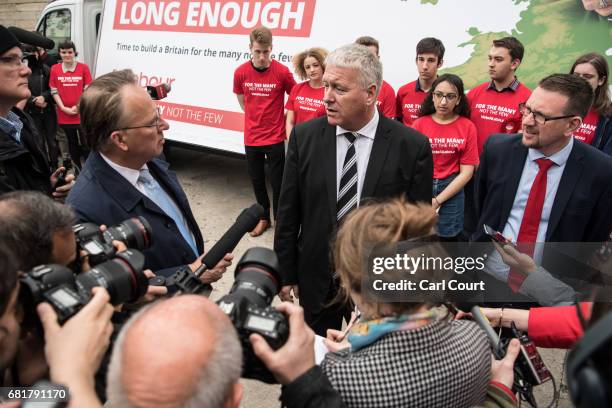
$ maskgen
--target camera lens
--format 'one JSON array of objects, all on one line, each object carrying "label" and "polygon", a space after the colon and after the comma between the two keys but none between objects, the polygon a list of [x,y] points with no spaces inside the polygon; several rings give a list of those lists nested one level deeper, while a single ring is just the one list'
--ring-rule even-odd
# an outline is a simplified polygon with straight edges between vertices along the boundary
[{"label": "camera lens", "polygon": [[255,247],[248,250],[240,260],[236,268],[234,285],[230,291],[231,295],[243,297],[247,299],[248,303],[264,308],[270,305],[274,297],[279,291],[281,279],[278,271],[279,269],[278,260],[275,253],[271,249]]},{"label": "camera lens", "polygon": [[111,243],[113,239],[123,242],[128,248],[132,248],[142,250],[149,248],[152,244],[152,230],[150,225],[144,217],[141,216],[129,219],[117,225],[108,229],[104,234],[107,242]]},{"label": "camera lens", "polygon": [[134,302],[146,293],[148,286],[148,280],[143,272],[144,262],[144,256],[138,250],[127,250],[116,254],[116,257],[93,268],[89,271],[78,276],[76,280],[80,289],[86,293],[90,293],[92,288],[98,286],[104,287],[108,292],[110,296],[112,304],[116,305],[128,302]]}]

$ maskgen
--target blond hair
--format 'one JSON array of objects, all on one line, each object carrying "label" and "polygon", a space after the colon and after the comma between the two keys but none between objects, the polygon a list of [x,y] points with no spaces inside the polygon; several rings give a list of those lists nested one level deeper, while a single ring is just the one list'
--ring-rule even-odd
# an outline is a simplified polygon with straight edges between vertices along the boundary
[{"label": "blond hair", "polygon": [[306,58],[310,57],[314,58],[318,61],[322,68],[324,73],[326,67],[325,62],[325,58],[327,57],[328,51],[323,48],[314,47],[306,50],[298,54],[293,57],[292,62],[295,71],[299,77],[303,80],[309,79],[304,66],[304,62]]}]

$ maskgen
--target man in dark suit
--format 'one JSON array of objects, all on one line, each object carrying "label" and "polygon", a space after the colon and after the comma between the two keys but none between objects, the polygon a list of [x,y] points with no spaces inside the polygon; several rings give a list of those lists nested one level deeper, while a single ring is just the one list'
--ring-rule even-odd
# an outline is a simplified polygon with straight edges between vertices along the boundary
[{"label": "man in dark suit", "polygon": [[[160,117],[157,107],[146,91],[137,86],[135,74],[130,70],[111,72],[95,80],[84,93],[80,102],[81,124],[89,145],[94,152],[89,157],[67,201],[74,209],[80,221],[99,224],[114,225],[130,217],[143,216],[151,224],[153,245],[145,252],[145,267],[168,277],[182,266],[188,264],[193,271],[200,266],[204,243],[200,230],[191,210],[186,196],[173,172],[169,171],[167,163],[157,158],[162,152],[164,141],[163,132],[169,128],[168,123]],[[208,283],[218,280],[231,262],[232,255],[228,254],[216,267],[204,273],[203,282]]]},{"label": "man in dark suit", "polygon": [[279,205],[274,247],[279,259],[284,281],[280,297],[284,300],[292,300],[291,289],[304,307],[306,321],[317,333],[324,336],[328,328],[340,328],[347,311],[345,307],[328,305],[339,291],[330,260],[330,241],[337,226],[348,213],[367,198],[381,199],[405,195],[409,201],[431,202],[433,169],[431,149],[427,138],[402,124],[379,115],[376,108],[377,95],[382,82],[382,67],[378,59],[364,46],[351,44],[334,51],[326,59],[326,70],[323,78],[327,116],[298,125],[293,129],[289,143]]},{"label": "man in dark suit", "polygon": [[[591,104],[593,96],[588,83],[581,78],[565,74],[554,74],[543,79],[526,102],[519,107],[522,117],[523,133],[514,136],[494,135],[487,141],[478,172],[476,183],[476,200],[479,216],[478,229],[472,237],[472,241],[488,241],[482,226],[488,225],[519,245],[519,250],[527,254],[553,274],[560,272],[549,266],[560,256],[533,243],[550,242],[604,242],[612,230],[612,160],[603,153],[573,138],[572,134],[579,127]],[[540,272],[524,275],[493,258],[488,260],[489,272],[500,281],[506,282],[512,291],[524,294],[540,293],[543,297],[546,288]]]}]

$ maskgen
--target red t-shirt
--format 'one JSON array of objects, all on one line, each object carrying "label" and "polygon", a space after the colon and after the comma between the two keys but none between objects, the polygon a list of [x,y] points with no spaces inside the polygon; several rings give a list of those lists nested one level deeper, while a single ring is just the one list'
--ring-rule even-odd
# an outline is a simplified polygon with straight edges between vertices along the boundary
[{"label": "red t-shirt", "polygon": [[309,81],[305,81],[294,86],[290,94],[285,106],[286,109],[294,112],[295,124],[301,123],[325,115],[326,113],[325,105],[323,101],[324,92],[324,87],[314,89],[310,85]]},{"label": "red t-shirt", "polygon": [[244,95],[244,103],[245,107],[244,142],[246,146],[262,146],[276,144],[285,141],[284,93],[289,94],[296,83],[292,74],[287,67],[273,59],[270,67],[262,72],[257,71],[253,66],[251,61],[247,61],[235,70],[234,76],[233,93]]},{"label": "red t-shirt", "polygon": [[583,120],[583,122],[579,129],[578,128],[574,134],[574,138],[590,145],[595,137],[597,125],[601,116],[598,113],[595,109],[591,109]]},{"label": "red t-shirt", "polygon": [[414,121],[418,119],[418,116],[421,105],[427,94],[427,93],[420,89],[417,90],[417,80],[404,85],[398,89],[396,102],[397,108],[396,108],[398,116],[406,126],[411,126]]},{"label": "red t-shirt", "polygon": [[467,96],[471,111],[471,116],[470,118],[477,128],[478,136],[478,153],[481,154],[487,139],[491,134],[502,133],[516,133],[520,130],[522,117],[518,110],[519,103],[527,101],[531,94],[531,90],[521,83],[519,83],[515,91],[509,90],[498,92],[493,89],[488,89],[490,82],[486,82],[472,89],[468,92]]},{"label": "red t-shirt", "polygon": [[[73,72],[64,72],[62,68],[61,62],[52,66],[50,72],[49,85],[51,89],[57,89],[58,94],[62,101],[65,107],[71,107],[77,105],[80,98],[86,86],[92,82],[91,74],[88,65],[78,62]],[[80,124],[80,115],[69,115],[56,108],[57,114],[57,119],[59,124]]]},{"label": "red t-shirt", "polygon": [[468,119],[461,116],[456,120],[448,124],[440,124],[434,121],[431,115],[427,115],[416,120],[412,125],[414,128],[428,137],[431,145],[434,165],[434,179],[444,179],[460,171],[460,164],[467,165],[479,165],[479,158],[477,150],[477,133],[475,125]]},{"label": "red t-shirt", "polygon": [[397,116],[396,109],[396,101],[395,92],[389,83],[383,80],[380,91],[377,98],[377,106],[380,113],[389,118],[393,119]]}]

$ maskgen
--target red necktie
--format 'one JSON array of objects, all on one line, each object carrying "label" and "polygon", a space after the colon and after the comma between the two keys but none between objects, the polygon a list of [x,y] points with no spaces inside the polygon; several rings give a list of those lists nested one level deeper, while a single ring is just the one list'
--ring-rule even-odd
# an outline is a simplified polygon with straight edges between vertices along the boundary
[{"label": "red necktie", "polygon": [[[547,184],[547,173],[550,167],[555,164],[551,160],[544,158],[536,159],[539,169],[531,188],[525,209],[518,236],[517,243],[531,243],[520,251],[533,257],[534,248],[534,244],[537,240],[537,236],[541,218],[542,211],[546,194]],[[517,292],[525,279],[524,275],[511,269],[508,278],[508,284],[513,291]]]}]

